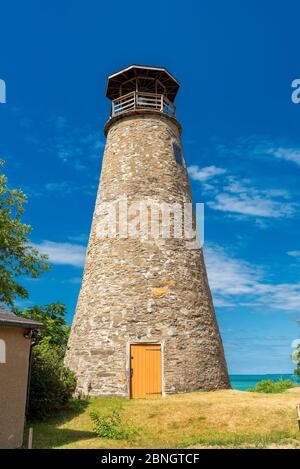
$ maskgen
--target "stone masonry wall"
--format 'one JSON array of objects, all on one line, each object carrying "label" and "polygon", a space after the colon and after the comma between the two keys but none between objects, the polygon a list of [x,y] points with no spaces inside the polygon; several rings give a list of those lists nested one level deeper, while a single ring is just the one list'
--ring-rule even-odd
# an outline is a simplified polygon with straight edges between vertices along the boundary
[{"label": "stone masonry wall", "polygon": [[202,251],[187,249],[185,240],[173,238],[158,241],[150,238],[145,240],[118,237],[101,239],[97,236],[97,227],[101,217],[100,204],[126,196],[129,202],[148,198],[167,203],[177,202],[181,204],[192,201],[186,167],[176,164],[171,143],[175,142],[181,147],[180,128],[175,120],[155,112],[134,112],[113,120],[107,126],[107,140],[104,155],[102,171],[87,253],[83,279],[65,361],[76,373],[78,380],[78,391],[91,395],[129,395],[129,344],[143,342],[161,343],[163,352],[163,375],[164,393],[220,389],[230,387],[222,343],[215,317]]}]

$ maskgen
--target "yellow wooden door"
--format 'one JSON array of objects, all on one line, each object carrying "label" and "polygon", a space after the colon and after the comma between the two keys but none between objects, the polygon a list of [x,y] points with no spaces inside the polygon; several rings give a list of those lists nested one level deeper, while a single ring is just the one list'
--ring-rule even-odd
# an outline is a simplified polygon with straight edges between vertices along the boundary
[{"label": "yellow wooden door", "polygon": [[131,345],[130,355],[131,359],[131,398],[158,398],[162,396],[162,379],[161,356],[161,346],[158,344],[137,344],[135,345]]}]

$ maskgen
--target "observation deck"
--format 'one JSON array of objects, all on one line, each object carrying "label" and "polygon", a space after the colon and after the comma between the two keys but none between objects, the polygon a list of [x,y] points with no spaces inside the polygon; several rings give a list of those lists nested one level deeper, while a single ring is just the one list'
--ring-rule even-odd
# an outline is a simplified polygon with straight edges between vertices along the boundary
[{"label": "observation deck", "polygon": [[132,111],[141,110],[147,110],[154,111],[165,114],[176,119],[176,107],[173,102],[175,98],[180,85],[178,81],[164,68],[136,65],[132,65],[108,77],[106,95],[112,102],[111,112],[110,117],[112,118]]}]

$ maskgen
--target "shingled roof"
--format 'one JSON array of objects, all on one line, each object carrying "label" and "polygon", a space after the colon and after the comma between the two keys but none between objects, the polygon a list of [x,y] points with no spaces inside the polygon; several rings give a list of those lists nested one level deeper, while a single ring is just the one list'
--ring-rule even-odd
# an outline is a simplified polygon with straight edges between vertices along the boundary
[{"label": "shingled roof", "polygon": [[1,305],[0,306],[0,326],[15,326],[33,329],[38,328],[43,326],[43,324],[39,322],[28,319],[18,316],[12,312],[8,310]]},{"label": "shingled roof", "polygon": [[[123,95],[135,90],[136,86],[134,79],[138,78],[141,83],[143,82],[143,86],[147,88],[147,83],[150,79],[155,80],[159,80],[165,88],[165,94],[167,98],[173,102],[180,86],[179,82],[174,77],[166,68],[162,67],[147,66],[135,64],[133,64],[109,76],[107,81],[106,92],[106,96],[110,99],[114,99],[120,97],[120,85],[122,88],[122,93]],[[149,89],[150,93],[151,89]]]}]

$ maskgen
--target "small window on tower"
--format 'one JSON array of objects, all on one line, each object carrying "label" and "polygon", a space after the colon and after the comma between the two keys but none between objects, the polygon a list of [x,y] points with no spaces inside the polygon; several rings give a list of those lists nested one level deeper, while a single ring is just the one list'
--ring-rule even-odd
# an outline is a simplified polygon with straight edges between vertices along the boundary
[{"label": "small window on tower", "polygon": [[178,164],[182,165],[182,151],[180,147],[180,146],[175,143],[173,143],[173,150],[175,159]]}]

